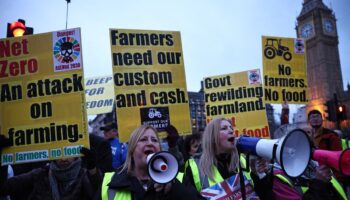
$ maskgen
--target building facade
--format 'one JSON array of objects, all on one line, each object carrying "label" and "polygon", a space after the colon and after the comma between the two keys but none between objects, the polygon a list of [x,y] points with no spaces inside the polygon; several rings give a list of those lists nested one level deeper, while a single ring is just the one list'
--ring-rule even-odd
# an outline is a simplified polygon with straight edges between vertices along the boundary
[{"label": "building facade", "polygon": [[205,105],[204,98],[204,92],[202,89],[198,92],[188,92],[189,103],[190,115],[192,127],[192,133],[196,132],[200,132],[203,131],[206,125]]}]

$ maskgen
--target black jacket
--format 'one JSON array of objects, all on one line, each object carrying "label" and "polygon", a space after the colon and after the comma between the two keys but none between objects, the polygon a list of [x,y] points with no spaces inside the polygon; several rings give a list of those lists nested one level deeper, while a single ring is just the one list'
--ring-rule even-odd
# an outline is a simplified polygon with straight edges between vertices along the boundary
[{"label": "black jacket", "polygon": [[184,199],[196,200],[196,191],[187,188],[176,179],[174,181],[169,192],[165,194],[161,192],[155,192],[152,182],[148,184],[148,188],[149,189],[145,190],[137,178],[129,175],[125,172],[120,173],[120,174],[116,172],[113,176],[110,183],[108,185],[110,189],[116,190],[118,195],[118,189],[125,189],[131,192],[133,200],[156,200],[160,199],[165,200],[178,200]]},{"label": "black jacket", "polygon": [[[50,200],[52,197],[51,189],[49,179],[49,165],[41,168],[35,169],[27,173],[12,177],[5,181],[2,181],[3,185],[0,185],[0,196],[5,195],[3,196],[17,194],[22,192],[22,190],[30,188],[32,191],[29,196],[22,196],[22,199]],[[100,173],[96,173],[96,175],[90,176],[88,172],[84,169],[82,167],[75,183],[72,187],[71,192],[60,197],[62,200],[66,200],[81,199],[85,200],[92,199],[98,189],[98,185],[101,181],[100,182],[101,177]],[[2,180],[4,177],[1,177]]]},{"label": "black jacket", "polygon": [[334,188],[332,185],[332,183],[326,183],[319,180],[313,179],[309,186],[309,190],[303,195],[302,199],[305,200],[341,200],[342,198]]},{"label": "black jacket", "polygon": [[[110,143],[108,141],[101,137],[93,134],[89,134],[89,136],[90,146],[91,150],[95,151],[97,155],[96,162],[96,167],[99,168],[102,173],[110,172],[114,171],[112,164],[112,155]],[[85,157],[82,158],[84,165],[85,163]]]}]

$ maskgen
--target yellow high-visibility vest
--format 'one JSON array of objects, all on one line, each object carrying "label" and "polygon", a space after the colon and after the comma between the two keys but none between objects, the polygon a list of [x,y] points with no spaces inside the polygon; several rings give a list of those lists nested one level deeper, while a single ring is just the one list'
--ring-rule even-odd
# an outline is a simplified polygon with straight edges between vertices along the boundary
[{"label": "yellow high-visibility vest", "polygon": [[[106,200],[110,199],[117,200],[131,200],[132,198],[130,191],[126,190],[118,190],[118,192],[114,191],[109,191],[108,186],[108,185],[112,178],[115,173],[115,172],[104,173],[104,177],[102,185],[101,194],[102,200]],[[182,182],[183,177],[183,173],[179,171],[176,178],[181,182]]]},{"label": "yellow high-visibility vest", "polygon": [[108,185],[112,178],[115,172],[104,173],[104,177],[102,185],[101,194],[101,199],[103,200],[107,200],[111,199],[116,200],[131,200],[132,198],[130,191],[126,190],[118,190],[118,192],[114,191],[109,191],[108,186]]},{"label": "yellow high-visibility vest", "polygon": [[350,148],[350,140],[345,139],[341,139],[342,147],[343,150],[345,150],[349,148]]},{"label": "yellow high-visibility vest", "polygon": [[[302,194],[306,193],[309,188],[307,187],[303,187],[303,186],[299,188],[294,186],[289,178],[281,174],[277,174],[276,177],[277,177],[281,180],[287,184],[292,188],[294,188]],[[343,188],[337,180],[333,177],[332,177],[331,181],[332,185],[342,198],[344,200],[348,200],[348,199],[345,192]]]},{"label": "yellow high-visibility vest", "polygon": [[[185,173],[188,166],[189,167],[190,167],[193,177],[193,180],[196,188],[199,193],[201,190],[214,185],[223,181],[225,181],[224,180],[216,167],[217,166],[212,166],[213,175],[213,179],[211,179],[208,177],[201,175],[197,164],[198,160],[197,161],[193,159],[189,159],[185,164]],[[252,182],[249,174],[248,178],[246,175],[248,173],[244,172],[244,176],[248,179],[248,181]],[[203,179],[202,181],[200,180]]]}]

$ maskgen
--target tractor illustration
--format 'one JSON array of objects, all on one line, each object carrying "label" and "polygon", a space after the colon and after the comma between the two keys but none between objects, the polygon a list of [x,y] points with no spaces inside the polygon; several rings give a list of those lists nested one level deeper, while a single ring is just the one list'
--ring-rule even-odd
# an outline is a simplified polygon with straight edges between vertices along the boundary
[{"label": "tractor illustration", "polygon": [[276,55],[281,56],[287,61],[289,61],[292,59],[292,55],[289,51],[289,48],[285,46],[281,45],[281,39],[277,40],[278,39],[267,38],[267,41],[265,45],[264,53],[265,57],[269,59],[273,59]]},{"label": "tractor illustration", "polygon": [[148,112],[148,116],[151,120],[152,119],[155,117],[161,118],[162,116],[162,114],[154,108],[150,108]]}]

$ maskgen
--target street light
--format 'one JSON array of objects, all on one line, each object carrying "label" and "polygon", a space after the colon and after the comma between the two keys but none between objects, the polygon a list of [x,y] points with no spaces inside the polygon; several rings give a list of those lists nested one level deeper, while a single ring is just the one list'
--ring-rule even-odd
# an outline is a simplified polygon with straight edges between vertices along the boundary
[{"label": "street light", "polygon": [[345,105],[341,104],[337,106],[337,116],[339,121],[345,120],[347,119],[346,114],[346,109]]},{"label": "street light", "polygon": [[342,105],[341,104],[338,108],[338,112],[341,113],[345,110],[344,109]]}]

